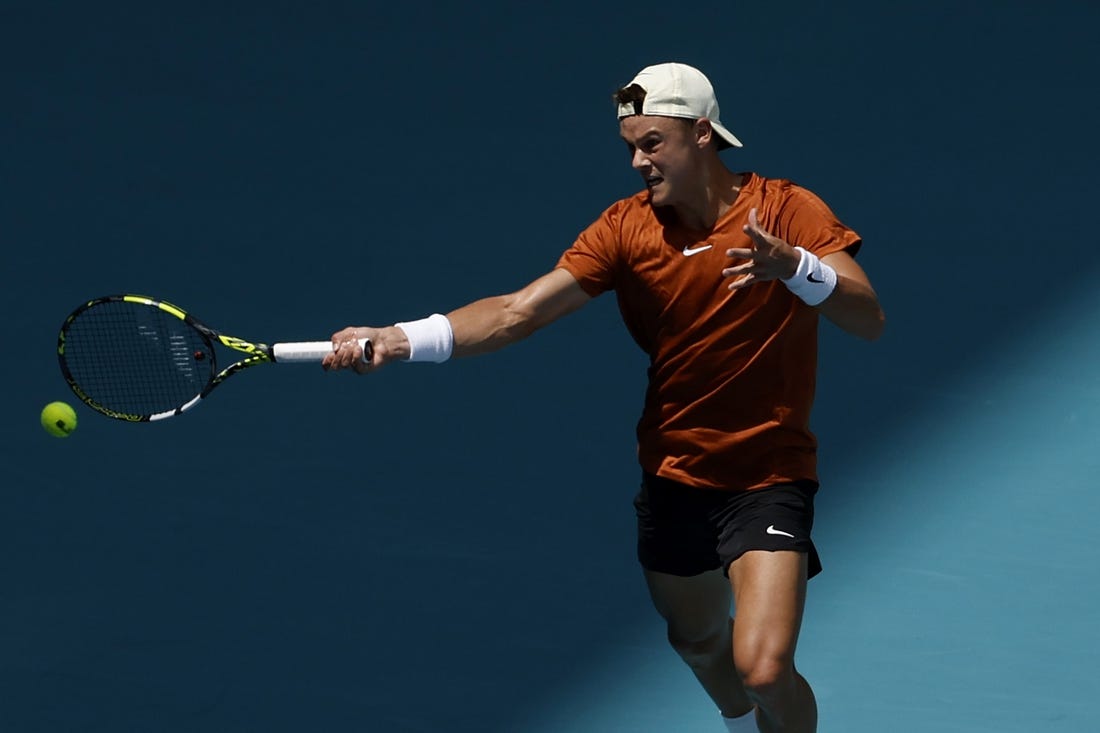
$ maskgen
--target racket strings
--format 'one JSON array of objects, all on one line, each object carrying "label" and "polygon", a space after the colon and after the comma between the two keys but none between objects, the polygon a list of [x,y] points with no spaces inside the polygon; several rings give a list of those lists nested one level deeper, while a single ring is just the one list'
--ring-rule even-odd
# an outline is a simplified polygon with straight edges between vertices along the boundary
[{"label": "racket strings", "polygon": [[177,317],[154,306],[121,301],[106,301],[98,304],[78,314],[66,327],[63,360],[73,380],[92,402],[117,412],[145,416],[173,410],[187,403],[201,392],[210,380],[215,366],[213,350],[201,333]]}]

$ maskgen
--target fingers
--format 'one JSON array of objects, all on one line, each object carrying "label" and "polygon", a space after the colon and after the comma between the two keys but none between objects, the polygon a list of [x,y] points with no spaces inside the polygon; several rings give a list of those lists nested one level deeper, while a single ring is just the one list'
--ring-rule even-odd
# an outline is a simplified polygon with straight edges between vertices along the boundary
[{"label": "fingers", "polygon": [[349,327],[335,333],[332,337],[333,352],[322,359],[322,368],[328,371],[351,369],[360,374],[364,374],[371,369],[373,356],[369,340],[366,343],[368,351],[366,353],[360,343],[359,329]]},{"label": "fingers", "polygon": [[752,273],[756,269],[757,265],[753,260],[745,263],[725,268],[721,273],[723,277],[729,277]]},{"label": "fingers", "polygon": [[722,272],[723,277],[731,277],[735,278],[727,287],[731,292],[748,286],[760,280],[760,275],[761,269],[753,263],[724,269]]},{"label": "fingers", "polygon": [[373,349],[369,339],[362,344],[357,340],[353,342],[353,360],[351,366],[354,371],[358,374],[366,374],[373,367]]},{"label": "fingers", "polygon": [[768,233],[760,224],[758,216],[758,210],[754,207],[750,209],[749,216],[749,222],[748,226],[753,230],[763,235],[767,235]]},{"label": "fingers", "polygon": [[758,250],[753,249],[735,248],[731,248],[726,251],[727,258],[736,259],[752,260],[756,258],[758,254]]},{"label": "fingers", "polygon": [[748,275],[730,283],[727,287],[728,290],[732,292],[745,288],[757,282],[754,276]]},{"label": "fingers", "polygon": [[748,215],[748,223],[743,226],[743,231],[752,241],[752,248],[730,248],[725,253],[731,259],[745,261],[721,270],[724,278],[734,278],[728,285],[729,290],[739,290],[755,283],[766,282],[787,277],[789,273],[785,274],[789,263],[788,253],[790,246],[780,238],[769,233],[761,225],[757,208],[752,207]]},{"label": "fingers", "polygon": [[334,344],[334,349],[332,353],[324,357],[322,361],[322,368],[328,371],[335,371],[352,368],[355,368],[357,362],[361,362],[361,351],[354,342],[342,342],[338,344]]},{"label": "fingers", "polygon": [[357,337],[358,329],[354,327],[347,327],[338,331],[332,335],[331,339],[333,343],[334,349],[346,342],[355,340]]},{"label": "fingers", "polygon": [[755,243],[759,245],[769,245],[769,234],[760,226],[757,214],[757,210],[754,206],[749,213],[749,223],[743,226],[743,231],[750,236]]},{"label": "fingers", "polygon": [[[742,263],[730,266],[722,270],[722,277],[728,277],[750,274],[756,271],[760,263],[765,258],[766,253],[761,250],[754,248],[731,248],[726,250],[726,256],[733,260],[745,260]],[[755,208],[751,211],[755,212]]]}]

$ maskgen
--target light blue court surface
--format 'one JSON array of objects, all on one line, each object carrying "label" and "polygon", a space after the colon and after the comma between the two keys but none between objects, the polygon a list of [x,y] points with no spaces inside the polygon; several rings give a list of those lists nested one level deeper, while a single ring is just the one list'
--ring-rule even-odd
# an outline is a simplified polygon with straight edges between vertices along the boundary
[{"label": "light blue court surface", "polygon": [[785,3],[782,8],[721,3],[691,13],[657,2],[522,7],[491,1],[482,5],[331,3],[314,9],[263,6],[197,10],[49,3],[4,10],[3,224],[6,399],[0,429],[0,731],[34,732],[723,733],[716,712],[666,644],[633,557],[634,426],[643,394],[645,361],[624,333],[610,297],[500,354],[438,366],[400,365],[363,380],[298,366],[259,368],[233,379],[189,415],[154,426],[120,425],[81,408],[75,435],[58,441],[38,429],[38,410],[67,394],[53,355],[60,320],[86,297],[140,291],[175,302],[229,333],[259,340],[316,340],[347,324],[411,319],[519,286],[545,271],[601,209],[639,186],[617,137],[608,95],[643,65],[676,58],[711,74],[726,123],[747,145],[726,155],[731,167],[792,178],[820,193],[866,240],[860,256],[889,314],[887,335],[865,345],[823,324],[815,428],[822,446],[816,537],[826,569],[813,583],[797,662],[818,693],[822,733],[1100,731],[1099,614],[1100,297],[1096,294],[1097,111],[1094,36],[1100,11],[1089,3]]}]

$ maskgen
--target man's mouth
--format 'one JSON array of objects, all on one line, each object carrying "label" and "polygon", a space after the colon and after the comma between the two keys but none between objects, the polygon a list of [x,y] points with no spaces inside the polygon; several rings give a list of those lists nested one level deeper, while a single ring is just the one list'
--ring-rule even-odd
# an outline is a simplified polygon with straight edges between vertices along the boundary
[{"label": "man's mouth", "polygon": [[660,184],[664,179],[658,176],[650,177],[645,179],[645,183],[648,189],[652,189],[656,186]]}]

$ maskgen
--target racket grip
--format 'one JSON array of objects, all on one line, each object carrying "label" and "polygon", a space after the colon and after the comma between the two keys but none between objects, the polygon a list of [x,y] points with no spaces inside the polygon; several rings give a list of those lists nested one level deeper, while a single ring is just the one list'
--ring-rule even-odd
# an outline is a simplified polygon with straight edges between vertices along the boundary
[{"label": "racket grip", "polygon": [[[317,342],[296,342],[276,344],[272,345],[272,353],[275,361],[280,363],[303,362],[319,362],[327,355],[332,353],[334,349],[331,341],[319,341]],[[372,352],[370,339],[360,339],[359,343],[363,350],[363,360],[367,361],[371,359]]]}]

